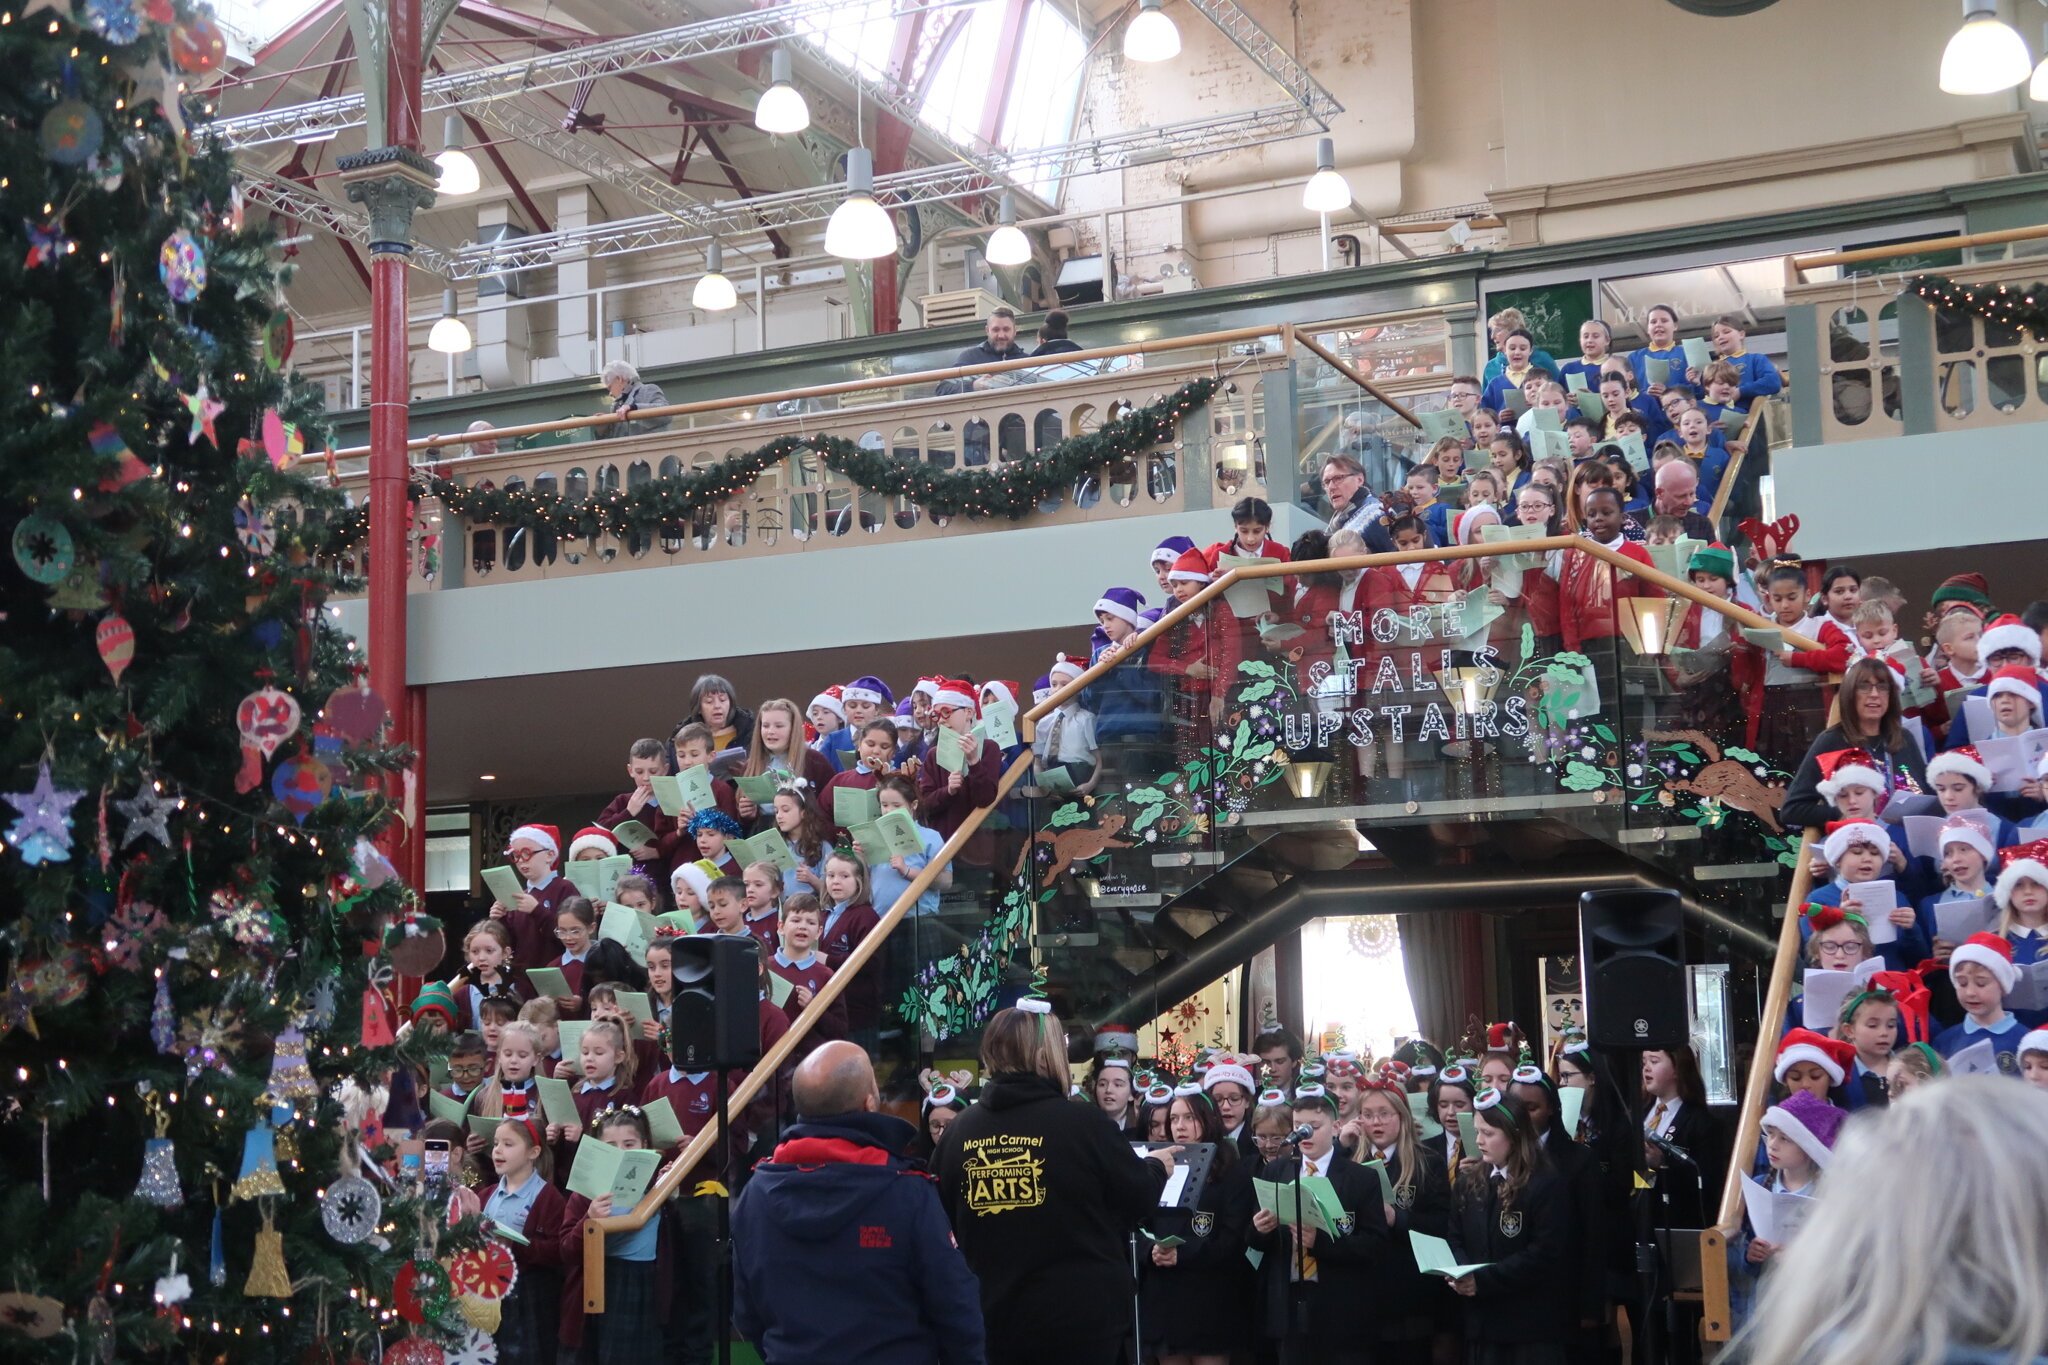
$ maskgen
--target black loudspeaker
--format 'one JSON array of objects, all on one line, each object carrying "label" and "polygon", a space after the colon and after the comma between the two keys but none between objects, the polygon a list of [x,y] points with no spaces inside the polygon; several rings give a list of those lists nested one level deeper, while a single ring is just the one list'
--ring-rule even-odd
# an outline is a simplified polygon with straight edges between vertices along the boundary
[{"label": "black loudspeaker", "polygon": [[683,1072],[749,1068],[762,1057],[758,1003],[760,996],[760,942],[748,934],[687,935],[670,940],[674,978],[670,1033],[670,1057]]},{"label": "black loudspeaker", "polygon": [[1689,993],[1684,961],[1682,905],[1676,893],[1651,889],[1619,889],[1584,892],[1580,898],[1581,954],[1588,1039],[1596,1047],[1661,1050],[1690,1044]]}]

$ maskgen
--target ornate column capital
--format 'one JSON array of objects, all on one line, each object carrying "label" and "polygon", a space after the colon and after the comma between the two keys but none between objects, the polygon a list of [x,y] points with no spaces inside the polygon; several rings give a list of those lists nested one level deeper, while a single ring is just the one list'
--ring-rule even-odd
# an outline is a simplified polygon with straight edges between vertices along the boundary
[{"label": "ornate column capital", "polygon": [[341,157],[334,163],[341,172],[349,201],[366,205],[371,219],[371,254],[409,256],[412,252],[411,226],[414,213],[435,203],[439,169],[432,160],[414,149],[387,146]]}]

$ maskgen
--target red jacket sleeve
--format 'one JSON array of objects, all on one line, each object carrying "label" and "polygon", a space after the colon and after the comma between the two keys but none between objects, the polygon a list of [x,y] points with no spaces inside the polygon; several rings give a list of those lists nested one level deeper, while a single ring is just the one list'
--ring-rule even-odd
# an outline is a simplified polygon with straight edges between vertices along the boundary
[{"label": "red jacket sleeve", "polygon": [[[1625,597],[1664,597],[1663,590],[1647,580],[1610,565],[1615,579],[1613,595],[1617,599]],[[1655,568],[1643,545],[1632,542],[1625,542],[1621,552],[1624,556],[1639,563],[1645,567]]]},{"label": "red jacket sleeve", "polygon": [[1807,670],[1825,677],[1846,672],[1850,659],[1850,643],[1847,636],[1831,618],[1819,628],[1815,637],[1821,646],[1819,650],[1793,651],[1785,660],[1791,666]]}]

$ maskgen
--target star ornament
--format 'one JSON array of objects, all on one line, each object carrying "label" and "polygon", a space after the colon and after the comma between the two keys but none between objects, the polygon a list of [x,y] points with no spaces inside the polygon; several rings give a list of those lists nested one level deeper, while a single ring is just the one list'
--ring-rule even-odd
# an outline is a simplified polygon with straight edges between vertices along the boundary
[{"label": "star ornament", "polygon": [[178,797],[158,790],[156,784],[145,781],[133,796],[116,800],[113,805],[128,821],[122,844],[124,849],[145,837],[152,838],[169,847],[167,821],[171,814],[181,808],[182,802]]},{"label": "star ornament", "polygon": [[40,764],[36,786],[27,792],[0,793],[0,798],[15,807],[19,817],[8,831],[7,838],[31,865],[49,861],[68,861],[71,845],[69,822],[71,808],[85,795],[84,791],[61,791],[54,788],[48,761]]},{"label": "star ornament", "polygon": [[188,434],[188,443],[196,445],[202,438],[218,448],[215,420],[225,409],[225,404],[213,399],[208,387],[203,380],[194,394],[183,400],[192,418],[191,426]]}]

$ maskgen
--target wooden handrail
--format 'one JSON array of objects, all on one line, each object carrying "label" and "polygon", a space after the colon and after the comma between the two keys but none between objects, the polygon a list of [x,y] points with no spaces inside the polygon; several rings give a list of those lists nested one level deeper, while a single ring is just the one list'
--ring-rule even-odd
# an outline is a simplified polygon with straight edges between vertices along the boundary
[{"label": "wooden handrail", "polygon": [[[806,386],[769,393],[710,399],[634,410],[627,414],[605,413],[477,431],[408,439],[408,451],[607,425],[746,407],[759,407],[788,401],[887,388],[920,386],[949,380],[1129,355],[1156,354],[1284,334],[1285,324],[1228,329],[1182,337],[1166,337],[1037,357]],[[367,456],[371,448],[365,445],[332,452],[337,459]]]},{"label": "wooden handrail", "polygon": [[1420,427],[1420,422],[1415,413],[1362,375],[1353,367],[1292,324],[1288,324],[1286,330],[1288,339],[1303,346],[1360,387],[1370,393],[1385,406],[1412,426]]},{"label": "wooden handrail", "polygon": [[[1562,535],[1523,541],[1488,543],[1297,562],[1274,561],[1228,571],[1133,636],[1117,657],[1097,662],[1020,716],[1020,740],[1028,746],[1034,737],[1035,723],[1121,663],[1129,651],[1152,641],[1238,581],[1404,564],[1578,549],[1745,625],[1777,628],[1764,617],[1578,535]],[[1030,768],[1034,755],[1026,748],[1000,776],[994,802],[974,809],[814,998],[813,1004],[790,1022],[790,1028],[730,1093],[729,1106],[744,1107],[780,1068],[826,1008],[844,992],[854,975],[878,954],[886,940],[965,843]],[[657,1176],[632,1211],[586,1221],[583,1228],[584,1312],[604,1313],[604,1241],[606,1233],[640,1229],[682,1186],[716,1140],[716,1124],[701,1129]],[[1789,630],[1783,638],[1797,647],[1816,650],[1818,643]]]},{"label": "wooden handrail", "polygon": [[1785,259],[1787,283],[1794,285],[1805,283],[1804,271],[1815,268],[1863,263],[1922,252],[1954,250],[2048,237],[2048,224],[1989,231],[1957,236],[1938,237],[1876,247],[1810,255],[1788,255]]}]

